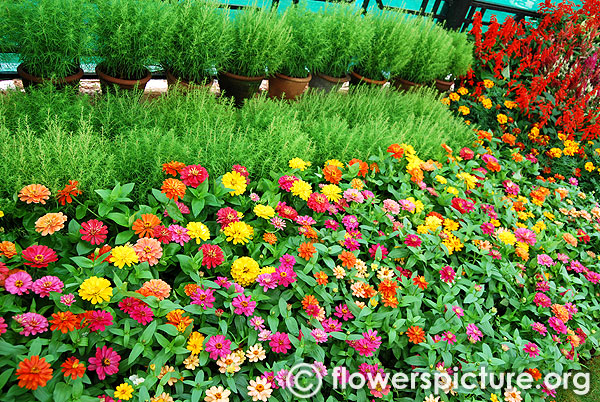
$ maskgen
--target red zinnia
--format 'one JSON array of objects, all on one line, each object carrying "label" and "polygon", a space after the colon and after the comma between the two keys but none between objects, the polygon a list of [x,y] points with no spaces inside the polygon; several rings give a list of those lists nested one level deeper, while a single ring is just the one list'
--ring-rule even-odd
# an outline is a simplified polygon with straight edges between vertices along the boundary
[{"label": "red zinnia", "polygon": [[189,165],[180,170],[180,177],[182,181],[185,185],[190,186],[196,188],[201,184],[209,177],[208,173],[206,169],[200,165]]},{"label": "red zinnia", "polygon": [[85,373],[86,368],[84,363],[80,362],[78,359],[73,356],[71,356],[61,365],[62,369],[61,371],[64,373],[64,377],[70,377],[74,380],[83,377]]},{"label": "red zinnia", "polygon": [[325,195],[318,193],[312,193],[307,201],[308,207],[314,211],[319,213],[323,213],[327,211],[329,207],[329,203],[327,198]]},{"label": "red zinnia", "polygon": [[203,252],[203,257],[201,265],[205,266],[209,269],[216,267],[220,265],[224,262],[224,255],[222,249],[217,245],[213,245],[205,243],[198,249]]},{"label": "red zinnia", "polygon": [[416,235],[409,234],[411,235],[407,235],[404,241],[405,244],[410,247],[420,247],[422,240]]},{"label": "red zinnia", "polygon": [[172,237],[171,233],[166,227],[162,225],[159,225],[154,227],[153,232],[153,237],[160,241],[160,242],[164,244],[168,244],[172,239]]},{"label": "red zinnia", "polygon": [[358,175],[361,176],[365,177],[369,170],[369,165],[365,162],[359,159],[354,158],[348,162],[348,165],[351,166],[355,164],[355,163],[359,163],[359,168]]},{"label": "red zinnia", "polygon": [[82,193],[77,186],[79,185],[78,181],[69,180],[69,183],[65,187],[65,188],[59,191],[56,196],[61,205],[65,205],[67,203],[72,203],[72,198],[76,197]]},{"label": "red zinnia", "polygon": [[80,234],[82,234],[82,240],[90,242],[90,244],[94,245],[98,245],[104,242],[107,236],[108,230],[107,226],[102,222],[95,219],[90,220],[81,224]]},{"label": "red zinnia", "polygon": [[22,388],[26,388],[31,390],[35,390],[39,387],[44,387],[48,381],[52,379],[53,370],[50,365],[45,360],[45,358],[40,358],[36,355],[31,357],[30,359],[25,359],[19,363],[17,371],[15,373],[19,379],[18,386]]},{"label": "red zinnia", "polygon": [[105,245],[100,248],[95,250],[94,252],[89,255],[88,254],[88,258],[95,262],[99,257],[105,254],[107,254],[107,255],[102,262],[107,262],[110,260],[111,256],[112,255],[108,254],[111,250],[112,249],[110,245]]},{"label": "red zinnia", "polygon": [[54,250],[46,246],[42,245],[34,245],[29,247],[22,252],[24,259],[28,261],[23,263],[34,268],[46,268],[50,263],[58,260],[57,256]]}]

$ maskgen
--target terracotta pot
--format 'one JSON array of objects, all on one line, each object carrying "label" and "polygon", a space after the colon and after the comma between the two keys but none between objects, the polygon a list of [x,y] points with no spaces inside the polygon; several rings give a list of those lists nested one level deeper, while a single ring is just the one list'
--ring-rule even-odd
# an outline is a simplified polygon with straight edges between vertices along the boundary
[{"label": "terracotta pot", "polygon": [[254,96],[258,91],[264,76],[251,77],[241,76],[223,71],[218,73],[218,79],[219,85],[222,95],[234,97],[235,105],[239,107],[243,105],[245,99],[248,99]]},{"label": "terracotta pot", "polygon": [[83,70],[79,67],[77,73],[63,78],[53,79],[46,79],[34,76],[25,71],[25,67],[21,63],[17,68],[17,72],[20,77],[23,83],[24,88],[26,89],[44,84],[49,82],[58,89],[63,89],[67,87],[76,87],[79,83],[84,74]]},{"label": "terracotta pot", "polygon": [[393,86],[399,90],[404,91],[410,91],[410,90],[418,88],[422,86],[422,84],[420,84],[405,80],[401,78],[397,77],[398,78],[394,78],[391,82]]},{"label": "terracotta pot", "polygon": [[352,70],[351,74],[351,78],[350,82],[355,85],[364,84],[368,84],[372,86],[382,86],[386,84],[388,80],[373,80],[360,75]]},{"label": "terracotta pot", "polygon": [[302,78],[291,77],[277,73],[268,79],[269,84],[268,89],[268,96],[272,98],[281,98],[289,100],[293,100],[304,93],[308,89],[310,80],[312,79],[312,75],[309,73],[308,77]]},{"label": "terracotta pot", "polygon": [[100,80],[101,87],[102,93],[106,94],[109,91],[114,93],[117,86],[121,90],[132,90],[137,89],[143,91],[151,78],[151,74],[149,70],[144,78],[137,80],[129,80],[112,77],[101,71],[101,66],[96,66],[95,70]]},{"label": "terracotta pot", "polygon": [[453,83],[452,81],[447,81],[436,79],[435,82],[435,87],[441,92],[445,92],[449,91]]},{"label": "terracotta pot", "polygon": [[339,89],[343,84],[350,81],[350,75],[346,75],[345,77],[339,78],[332,77],[321,73],[316,72],[309,84],[309,87],[317,89],[322,90],[327,93],[331,92],[335,88]]},{"label": "terracotta pot", "polygon": [[170,89],[175,86],[177,86],[185,92],[191,89],[190,86],[193,88],[209,87],[212,86],[212,79],[207,76],[203,83],[191,82],[180,77],[174,76],[168,69],[166,72],[166,78],[169,90]]}]

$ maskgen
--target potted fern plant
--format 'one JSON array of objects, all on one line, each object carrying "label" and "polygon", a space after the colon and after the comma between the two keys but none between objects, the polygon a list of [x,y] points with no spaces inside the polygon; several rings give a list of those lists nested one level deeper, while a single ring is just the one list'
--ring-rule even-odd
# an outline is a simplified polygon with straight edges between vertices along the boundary
[{"label": "potted fern plant", "polygon": [[305,5],[292,5],[282,17],[285,25],[291,28],[291,39],[288,43],[281,58],[281,65],[269,79],[269,86],[268,93],[270,97],[294,99],[306,91],[312,76],[313,65],[319,65],[324,57],[323,49],[326,38],[324,33],[316,30],[312,23],[315,18],[315,13],[311,12]]},{"label": "potted fern plant", "polygon": [[349,72],[353,65],[360,62],[365,48],[369,45],[370,37],[361,33],[361,13],[354,5],[344,4],[329,4],[316,15],[310,26],[325,40],[322,45],[323,58],[312,64],[314,72],[313,78],[309,84],[310,87],[317,88],[327,92],[350,81]]},{"label": "potted fern plant", "polygon": [[80,67],[80,58],[85,52],[88,38],[84,15],[89,6],[85,0],[26,0],[17,2],[4,2],[5,16],[4,23],[16,48],[15,50],[20,54],[21,64],[16,68],[25,88],[45,83],[50,83],[59,89],[69,86],[77,86],[83,75],[83,71]]},{"label": "potted fern plant", "polygon": [[443,92],[450,90],[454,80],[466,74],[473,62],[473,45],[468,39],[466,33],[462,33],[457,31],[449,31],[448,34],[452,44],[452,48],[450,53],[445,59],[446,68],[442,73],[435,81],[436,88],[440,91]]},{"label": "potted fern plant", "polygon": [[123,90],[144,89],[151,76],[147,66],[155,62],[157,54],[156,40],[163,29],[161,21],[164,16],[161,12],[164,5],[160,0],[96,0],[97,12],[94,19],[93,30],[96,42],[95,53],[101,60],[96,69],[104,93],[108,90],[114,91],[116,87]]},{"label": "potted fern plant", "polygon": [[227,96],[233,96],[236,106],[241,106],[244,100],[251,97],[258,92],[259,87],[267,72],[277,71],[281,64],[282,60],[281,56],[285,51],[287,44],[291,40],[290,28],[286,26],[284,20],[278,16],[275,9],[266,10],[255,7],[251,7],[236,15],[227,27],[232,38],[232,49],[223,65],[223,69],[218,74],[218,78],[220,89]]},{"label": "potted fern plant", "polygon": [[227,29],[229,13],[227,9],[218,8],[216,3],[212,0],[189,0],[182,2],[178,0],[170,0],[166,10],[165,20],[170,21],[163,34],[161,57],[161,63],[165,71],[169,88],[176,84],[186,89],[191,85],[210,85],[212,78],[222,67],[232,48],[231,31]]},{"label": "potted fern plant", "polygon": [[364,83],[374,85],[384,85],[391,76],[396,76],[407,63],[416,44],[416,39],[414,26],[405,15],[395,12],[380,12],[371,12],[364,16],[361,22],[362,33],[370,38],[370,44],[363,49],[363,56],[352,72],[352,84]]}]

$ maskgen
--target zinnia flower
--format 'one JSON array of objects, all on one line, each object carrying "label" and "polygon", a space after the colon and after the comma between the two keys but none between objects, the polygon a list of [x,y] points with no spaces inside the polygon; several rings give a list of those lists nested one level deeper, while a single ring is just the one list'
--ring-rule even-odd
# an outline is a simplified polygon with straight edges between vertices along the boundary
[{"label": "zinnia flower", "polygon": [[210,239],[210,232],[207,226],[200,222],[189,222],[186,227],[188,236],[192,239],[195,239],[197,244],[200,244],[201,241],[206,241]]},{"label": "zinnia flower", "polygon": [[97,347],[95,357],[89,358],[89,363],[88,370],[92,371],[96,371],[97,375],[100,380],[104,380],[107,375],[112,375],[117,373],[119,368],[119,363],[121,358],[112,348],[105,346],[101,347],[103,348]]},{"label": "zinnia flower", "polygon": [[139,262],[147,262],[151,266],[157,265],[163,253],[160,241],[156,239],[152,238],[140,238],[136,243],[133,248],[138,257]]},{"label": "zinnia flower", "polygon": [[35,230],[43,236],[50,235],[64,228],[64,224],[68,218],[61,212],[56,213],[49,213],[39,218],[35,223]]},{"label": "zinnia flower", "polygon": [[15,273],[10,275],[9,275],[4,284],[5,289],[10,293],[20,295],[27,294],[32,285],[32,279],[30,275],[24,271],[19,271]]},{"label": "zinnia flower", "polygon": [[202,351],[203,349],[203,343],[205,338],[201,333],[197,332],[192,332],[189,337],[188,340],[186,348],[194,355],[196,355]]},{"label": "zinnia flower", "polygon": [[199,249],[203,254],[201,266],[205,266],[209,269],[216,267],[220,265],[224,262],[224,255],[222,249],[217,245],[213,245],[205,243]]},{"label": "zinnia flower", "polygon": [[81,318],[74,314],[69,311],[64,312],[60,312],[52,314],[52,320],[48,321],[52,324],[49,329],[52,331],[58,330],[65,334],[77,328],[81,322]]},{"label": "zinnia flower", "polygon": [[162,169],[165,173],[173,176],[177,176],[178,173],[186,166],[184,163],[176,161],[173,161],[162,164]]},{"label": "zinnia flower", "polygon": [[410,326],[405,334],[408,336],[410,342],[417,344],[421,343],[425,341],[425,334],[422,328],[418,326]]},{"label": "zinnia flower", "polygon": [[28,204],[33,203],[38,203],[45,204],[49,198],[51,194],[48,188],[42,185],[38,184],[31,184],[26,186],[20,191],[18,196],[21,201]]},{"label": "zinnia flower", "polygon": [[216,336],[211,336],[205,346],[205,350],[209,353],[209,357],[214,360],[216,360],[220,357],[225,357],[231,353],[231,341],[226,339],[223,335],[214,335]]},{"label": "zinnia flower", "polygon": [[209,177],[208,173],[206,169],[200,165],[188,165],[180,170],[180,176],[181,180],[186,186],[190,186],[196,188],[201,184]]},{"label": "zinnia flower", "polygon": [[233,244],[245,244],[249,242],[253,238],[254,232],[253,227],[249,225],[244,222],[232,222],[224,229],[224,233],[228,241],[233,242]]},{"label": "zinnia flower", "polygon": [[248,387],[247,385],[248,392],[248,396],[252,397],[252,401],[260,401],[267,402],[271,395],[273,390],[270,383],[265,379],[257,376],[255,380],[250,380]]},{"label": "zinnia flower", "polygon": [[171,237],[171,241],[178,243],[182,246],[183,246],[190,240],[190,236],[188,234],[188,229],[183,227],[179,225],[170,225],[168,229],[170,233]]},{"label": "zinnia flower", "polygon": [[56,197],[61,205],[69,204],[72,203],[74,197],[75,197],[83,193],[78,187],[79,183],[78,181],[69,180],[69,182],[63,189],[58,191]]},{"label": "zinnia flower", "polygon": [[20,362],[15,373],[19,381],[18,386],[22,388],[26,388],[31,390],[35,390],[39,387],[45,387],[48,381],[52,379],[53,371],[50,365],[46,362],[45,358],[39,358],[39,356],[35,355]]},{"label": "zinnia flower", "polygon": [[410,234],[408,235],[407,235],[404,241],[405,244],[410,247],[420,247],[422,241],[421,240],[417,235]]},{"label": "zinnia flower", "polygon": [[22,327],[20,334],[26,336],[33,335],[44,332],[48,331],[48,323],[47,319],[43,316],[36,313],[30,312],[14,316],[13,317]]},{"label": "zinnia flower", "polygon": [[127,246],[118,246],[112,249],[111,254],[110,262],[114,263],[114,265],[121,269],[126,265],[129,267],[139,262],[139,259],[133,247]]},{"label": "zinnia flower", "polygon": [[91,332],[101,331],[105,330],[107,326],[113,325],[113,317],[111,313],[107,311],[103,310],[94,310],[86,314],[86,321]]},{"label": "zinnia flower", "polygon": [[51,291],[61,293],[64,286],[63,282],[59,278],[55,276],[45,276],[33,282],[32,288],[33,292],[37,294],[43,298],[49,296]]},{"label": "zinnia flower", "polygon": [[251,300],[251,296],[238,295],[234,298],[231,305],[235,308],[234,313],[239,315],[243,315],[250,316],[252,315],[256,306],[256,302]]},{"label": "zinnia flower", "polygon": [[134,390],[133,388],[130,384],[126,383],[119,384],[116,388],[114,395],[115,398],[119,398],[125,400],[127,400],[131,399]]},{"label": "zinnia flower", "polygon": [[176,201],[180,198],[184,197],[186,190],[186,185],[178,179],[168,178],[163,181],[161,188],[161,192],[164,193],[167,198],[172,199]]},{"label": "zinnia flower", "polygon": [[224,187],[231,190],[230,193],[231,196],[240,195],[245,192],[247,187],[247,183],[246,178],[236,171],[232,171],[225,174],[222,178],[221,182]]},{"label": "zinnia flower", "polygon": [[538,346],[535,343],[529,342],[524,346],[523,350],[530,356],[528,357],[532,358],[537,357],[539,354],[539,350]]},{"label": "zinnia flower", "polygon": [[206,396],[204,399],[205,402],[229,402],[229,397],[231,394],[231,390],[225,389],[221,386],[213,386],[206,390]]},{"label": "zinnia flower", "polygon": [[54,250],[46,246],[42,245],[31,245],[22,252],[24,260],[28,261],[23,263],[34,268],[45,268],[52,262],[56,262],[58,259],[56,254]]},{"label": "zinnia flower", "polygon": [[235,282],[236,282],[242,286],[247,286],[253,283],[256,279],[260,272],[258,263],[253,259],[249,257],[241,257],[236,259],[233,263],[231,267],[231,274]]},{"label": "zinnia flower", "polygon": [[101,303],[105,301],[109,301],[113,293],[110,283],[107,279],[93,276],[84,281],[80,286],[79,290],[79,294],[82,299],[90,301],[93,304]]},{"label": "zinnia flower", "polygon": [[276,332],[276,333],[272,335],[269,345],[274,353],[287,353],[291,348],[291,344],[287,333]]},{"label": "zinnia flower", "polygon": [[60,370],[64,373],[64,377],[68,377],[70,376],[72,380],[83,377],[85,373],[86,369],[85,364],[81,362],[73,356],[70,356],[66,361],[61,364],[62,369]]},{"label": "zinnia flower", "polygon": [[163,300],[169,297],[171,289],[170,285],[164,281],[160,279],[153,279],[145,282],[142,286],[137,292],[145,296],[155,296],[159,300]]},{"label": "zinnia flower", "polygon": [[140,218],[136,219],[132,226],[133,231],[141,238],[144,237],[154,237],[154,230],[157,226],[161,225],[161,221],[159,217],[153,214],[142,214]]},{"label": "zinnia flower", "polygon": [[82,234],[82,240],[89,242],[92,245],[98,245],[102,244],[105,240],[107,236],[108,230],[107,226],[102,222],[95,219],[91,219],[81,224],[80,234]]}]

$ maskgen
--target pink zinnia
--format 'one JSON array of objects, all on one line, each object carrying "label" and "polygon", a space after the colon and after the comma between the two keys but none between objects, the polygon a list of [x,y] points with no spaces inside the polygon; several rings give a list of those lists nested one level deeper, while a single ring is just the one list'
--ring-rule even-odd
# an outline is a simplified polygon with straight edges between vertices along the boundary
[{"label": "pink zinnia", "polygon": [[188,230],[185,228],[179,225],[170,225],[168,229],[171,235],[171,241],[178,243],[182,246],[190,240],[190,236],[188,234]]},{"label": "pink zinnia", "polygon": [[454,281],[456,274],[452,267],[448,266],[444,266],[439,272],[440,274],[441,280],[447,283],[451,283]]},{"label": "pink zinnia", "polygon": [[210,309],[208,308],[213,308],[213,304],[216,300],[214,296],[214,289],[210,288],[204,289],[198,287],[195,293],[191,295],[191,300],[192,298],[191,304],[197,304],[201,306],[205,310]]},{"label": "pink zinnia", "polygon": [[270,223],[277,229],[281,230],[285,228],[286,227],[286,223],[282,218],[278,216],[275,216],[270,219]]},{"label": "pink zinnia", "polygon": [[482,233],[490,235],[494,233],[495,229],[495,226],[491,223],[487,222],[480,225],[480,227],[482,231]]},{"label": "pink zinnia", "polygon": [[323,330],[318,328],[316,329],[314,329],[311,331],[311,335],[316,339],[314,340],[318,343],[323,343],[327,341],[328,337],[327,333]]},{"label": "pink zinnia", "polygon": [[567,334],[567,328],[563,321],[556,317],[550,317],[548,321],[548,323],[552,329],[553,328],[557,333]]},{"label": "pink zinnia", "polygon": [[533,246],[536,242],[536,233],[531,230],[526,228],[522,228],[520,227],[516,229],[514,233],[516,237],[517,241]]},{"label": "pink zinnia", "polygon": [[127,297],[120,301],[118,304],[119,308],[125,313],[130,315],[134,308],[143,303],[142,302],[141,300],[134,297]]},{"label": "pink zinnia", "polygon": [[250,316],[252,315],[256,307],[256,302],[251,300],[251,296],[239,295],[232,300],[232,306],[235,307],[234,313],[239,315],[243,315]]},{"label": "pink zinnia", "polygon": [[537,261],[539,265],[545,266],[548,267],[552,266],[556,264],[552,258],[549,255],[545,254],[539,254],[537,257]]},{"label": "pink zinnia", "polygon": [[381,339],[382,339],[378,334],[376,330],[370,329],[362,333],[362,336],[370,342],[371,342],[375,349],[379,348],[382,342]]},{"label": "pink zinnia", "polygon": [[460,317],[464,316],[464,311],[461,307],[457,306],[453,306],[452,309],[452,311],[458,316],[456,317],[462,318]]},{"label": "pink zinnia", "polygon": [[358,222],[357,217],[354,215],[347,215],[342,218],[342,222],[346,229],[347,230],[357,229],[359,225]]},{"label": "pink zinnia", "polygon": [[65,294],[60,297],[60,302],[69,307],[75,302],[75,298],[73,294],[71,293],[67,294]]},{"label": "pink zinnia", "polygon": [[533,300],[536,305],[536,306],[549,307],[551,306],[551,300],[548,296],[543,293],[537,292],[539,293],[536,293]]},{"label": "pink zinnia", "polygon": [[290,254],[286,253],[280,257],[279,262],[280,262],[282,266],[292,268],[296,264],[296,260],[294,256]]},{"label": "pink zinnia", "polygon": [[229,207],[225,207],[227,208],[222,208],[217,211],[217,222],[221,225],[221,229],[223,229],[233,222],[237,222],[240,220],[238,212],[233,209]]},{"label": "pink zinnia", "polygon": [[420,247],[422,242],[419,236],[411,234],[410,234],[408,235],[407,235],[404,241],[405,244],[410,247]]},{"label": "pink zinnia", "polygon": [[483,334],[475,324],[468,324],[466,327],[466,333],[471,343],[474,343],[482,339]]},{"label": "pink zinnia", "polygon": [[335,231],[339,228],[339,223],[334,220],[330,219],[325,221],[325,227],[331,229]]},{"label": "pink zinnia", "polygon": [[280,188],[287,192],[290,192],[293,185],[293,183],[300,179],[296,178],[298,177],[286,175],[279,178],[278,183]]},{"label": "pink zinnia", "polygon": [[303,215],[305,216],[297,216],[295,220],[297,224],[304,226],[311,226],[315,224],[316,224],[316,222],[312,217],[308,215]]},{"label": "pink zinnia", "polygon": [[89,328],[91,332],[100,331],[104,331],[107,326],[113,325],[113,317],[111,313],[107,311],[103,310],[94,310],[89,313],[86,318],[87,323]]},{"label": "pink zinnia", "polygon": [[181,169],[180,174],[181,181],[187,186],[192,186],[190,187],[197,188],[201,184],[209,177],[208,173],[206,169],[200,165],[188,165]]},{"label": "pink zinnia", "polygon": [[539,354],[539,349],[537,345],[534,343],[531,342],[527,343],[523,349],[529,356],[531,358],[537,357]]},{"label": "pink zinnia", "polygon": [[264,323],[264,319],[261,317],[259,316],[255,316],[250,319],[250,323],[255,330],[259,331],[265,329]]},{"label": "pink zinnia", "polygon": [[347,305],[348,304],[341,304],[337,306],[336,305],[334,315],[339,318],[341,318],[343,321],[347,321],[354,318],[354,316],[350,311]]},{"label": "pink zinnia", "polygon": [[277,286],[277,281],[272,277],[274,276],[270,273],[264,273],[266,274],[262,274],[257,277],[257,281],[263,288],[264,292],[267,292],[267,290],[276,288]]},{"label": "pink zinnia", "polygon": [[359,243],[356,239],[349,237],[344,240],[344,244],[345,248],[349,251],[354,251],[359,249],[360,248],[360,244]]},{"label": "pink zinnia", "polygon": [[277,382],[278,386],[282,388],[283,389],[290,388],[295,386],[296,380],[292,373],[289,372],[289,370],[283,369],[279,371],[275,377],[275,381]]},{"label": "pink zinnia", "polygon": [[340,332],[342,328],[342,326],[341,322],[335,319],[330,318],[326,318],[328,319],[323,320],[322,325],[324,329],[324,331],[328,333],[335,332]]},{"label": "pink zinnia", "polygon": [[25,336],[34,335],[44,332],[48,330],[48,322],[46,318],[39,314],[30,312],[22,314],[14,316],[13,315],[13,319],[17,321],[22,327],[20,334]]},{"label": "pink zinnia", "polygon": [[45,276],[33,282],[32,288],[33,292],[37,294],[43,298],[49,296],[51,291],[61,293],[64,286],[63,282],[59,278],[55,276]]},{"label": "pink zinnia", "polygon": [[296,281],[297,274],[295,272],[291,267],[280,265],[272,275],[274,280],[280,285],[284,287],[288,287],[288,286]]},{"label": "pink zinnia", "polygon": [[403,210],[411,212],[411,213],[415,211],[416,207],[416,206],[412,201],[405,199],[401,200],[400,199],[399,203],[402,209]]},{"label": "pink zinnia", "polygon": [[363,203],[364,201],[364,197],[359,190],[350,188],[344,191],[343,196],[346,201],[349,202]]},{"label": "pink zinnia", "polygon": [[130,313],[130,317],[142,325],[146,325],[152,321],[154,316],[152,309],[144,303],[141,303],[133,307]]},{"label": "pink zinnia", "polygon": [[98,245],[102,244],[105,240],[107,236],[108,230],[107,226],[102,222],[96,219],[92,219],[81,224],[80,234],[82,234],[81,239],[88,242],[92,245]]},{"label": "pink zinnia", "polygon": [[378,243],[373,245],[369,248],[369,252],[372,259],[375,259],[377,252],[378,249],[381,249],[381,260],[383,260],[387,257],[388,251],[386,247]]},{"label": "pink zinnia", "polygon": [[97,347],[95,356],[88,359],[89,363],[88,370],[96,372],[100,380],[104,380],[107,375],[112,375],[117,373],[119,369],[119,363],[121,358],[113,349],[106,346],[101,347],[103,348]]},{"label": "pink zinnia", "polygon": [[353,348],[362,356],[368,357],[372,356],[376,348],[368,339],[364,338],[362,338],[352,344]]},{"label": "pink zinnia", "polygon": [[400,210],[400,206],[395,200],[387,199],[383,201],[383,206],[382,210],[393,215],[399,214]]},{"label": "pink zinnia", "polygon": [[23,271],[19,271],[9,276],[5,281],[4,287],[9,293],[18,295],[27,294],[32,285],[32,278],[28,273]]},{"label": "pink zinnia", "polygon": [[544,324],[543,324],[539,322],[534,322],[536,323],[531,324],[532,329],[537,332],[544,336],[547,334],[547,329]]},{"label": "pink zinnia", "polygon": [[549,282],[545,281],[541,281],[536,283],[536,290],[542,292],[546,292],[550,290]]},{"label": "pink zinnia", "polygon": [[272,332],[271,331],[267,329],[264,329],[259,332],[258,339],[259,341],[264,342],[270,340],[272,336]]},{"label": "pink zinnia", "polygon": [[163,252],[160,241],[156,239],[152,238],[148,238],[144,237],[139,239],[133,247],[138,257],[140,263],[144,262],[148,262],[149,266],[153,266],[157,264],[162,256]]},{"label": "pink zinnia", "polygon": [[286,354],[291,348],[291,344],[287,333],[276,332],[276,333],[272,335],[269,345],[274,353],[282,353]]},{"label": "pink zinnia", "polygon": [[457,339],[456,338],[455,334],[449,331],[445,331],[447,332],[444,332],[442,339],[446,341],[451,345],[455,343]]},{"label": "pink zinnia", "polygon": [[326,196],[322,194],[318,193],[312,193],[309,197],[307,201],[307,206],[314,211],[318,213],[323,213],[327,211],[330,205]]},{"label": "pink zinnia", "polygon": [[0,317],[0,335],[7,332],[8,325],[6,323],[4,318],[2,317]]},{"label": "pink zinnia", "polygon": [[209,357],[214,360],[218,360],[218,358],[226,356],[231,353],[231,341],[226,339],[223,335],[216,335],[211,337],[205,345],[205,350],[210,353]]},{"label": "pink zinnia", "polygon": [[33,245],[22,251],[23,257],[27,262],[23,263],[34,268],[46,268],[50,263],[58,260],[57,256],[54,250],[46,246],[42,245]]}]

